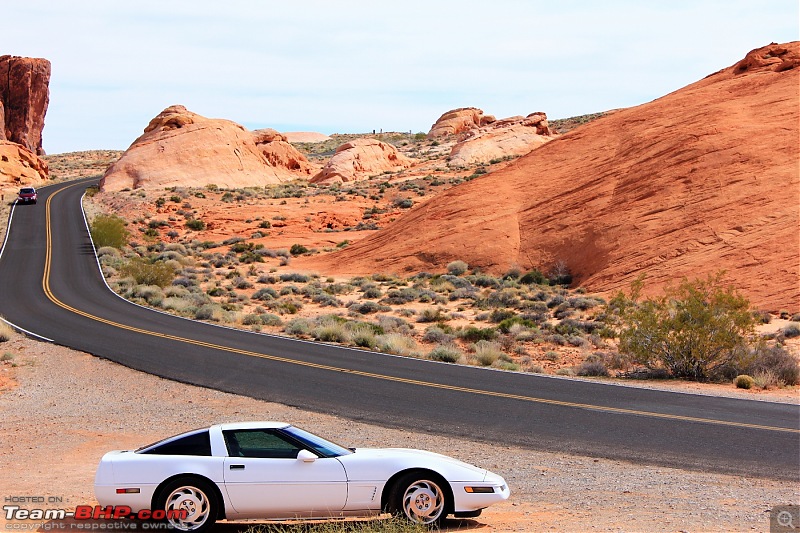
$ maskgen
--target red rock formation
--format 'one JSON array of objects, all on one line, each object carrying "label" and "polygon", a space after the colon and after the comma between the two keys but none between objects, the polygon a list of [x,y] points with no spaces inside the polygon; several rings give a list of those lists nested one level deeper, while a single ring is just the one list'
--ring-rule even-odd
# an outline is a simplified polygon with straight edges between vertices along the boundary
[{"label": "red rock formation", "polygon": [[347,182],[366,178],[387,171],[408,168],[412,163],[410,159],[399,153],[393,145],[369,138],[359,138],[338,147],[334,155],[322,170],[311,179],[311,183],[328,182]]},{"label": "red rock formation", "polygon": [[652,292],[685,276],[695,277],[725,269],[727,280],[746,294],[760,309],[800,311],[800,212],[800,103],[798,99],[800,42],[754,49],[743,61],[673,93],[641,106],[620,110],[575,129],[518,159],[514,164],[451,189],[416,208],[385,229],[339,252],[307,260],[302,267],[330,273],[410,272],[443,270],[448,262],[459,258],[480,269],[501,272],[512,266],[546,269],[562,261],[571,271],[577,284],[602,293],[626,289],[642,273],[647,275],[647,288]]},{"label": "red rock formation", "polygon": [[434,123],[427,137],[431,139],[451,135],[457,134],[478,128],[484,125],[490,124],[495,121],[495,117],[490,115],[485,115],[481,109],[471,107],[452,110],[445,113]]},{"label": "red rock formation", "polygon": [[3,108],[1,114],[3,129],[3,138],[21,145],[37,155],[44,155],[42,144],[42,131],[44,127],[44,121],[49,102],[49,84],[51,65],[47,59],[28,58],[4,55],[0,59],[0,102]]},{"label": "red rock formation", "polygon": [[49,175],[48,164],[22,145],[8,141],[0,140],[0,185],[11,184],[15,186],[30,185],[37,185],[47,179]]},{"label": "red rock formation", "polygon": [[453,166],[466,166],[477,163],[486,163],[492,160],[510,156],[519,156],[527,154],[532,150],[552,139],[546,116],[543,112],[530,113],[527,117],[517,116],[499,120],[488,125],[462,133],[458,143],[451,149],[449,164]]},{"label": "red rock formation", "polygon": [[210,119],[191,112],[182,106],[173,106],[166,109],[151,121],[144,132],[106,172],[101,182],[101,190],[115,191],[144,187],[161,188],[173,186],[203,186],[211,184],[229,188],[274,184],[293,179],[307,177],[316,169],[275,130],[261,130],[252,133],[240,125],[224,119]]}]

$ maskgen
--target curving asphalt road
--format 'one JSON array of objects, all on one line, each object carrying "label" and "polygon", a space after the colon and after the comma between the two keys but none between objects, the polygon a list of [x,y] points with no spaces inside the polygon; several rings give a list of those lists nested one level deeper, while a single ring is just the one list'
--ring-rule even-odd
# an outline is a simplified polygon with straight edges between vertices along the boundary
[{"label": "curving asphalt road", "polygon": [[15,205],[5,246],[0,257],[0,314],[15,326],[40,337],[162,377],[377,424],[531,448],[715,472],[721,472],[797,481],[800,477],[800,407],[791,405],[667,392],[429,362],[218,327],[148,310],[125,301],[108,290],[101,276],[80,207],[80,197],[92,179],[41,188],[38,205]]}]

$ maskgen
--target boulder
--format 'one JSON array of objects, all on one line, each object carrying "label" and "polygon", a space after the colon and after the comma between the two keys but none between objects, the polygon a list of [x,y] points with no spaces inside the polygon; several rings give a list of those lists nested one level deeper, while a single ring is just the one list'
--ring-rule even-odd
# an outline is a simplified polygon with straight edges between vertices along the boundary
[{"label": "boulder", "polygon": [[114,191],[144,187],[161,188],[176,186],[203,186],[211,184],[227,188],[236,188],[274,184],[310,175],[312,170],[304,167],[305,158],[285,142],[285,137],[274,130],[249,131],[240,125],[228,120],[207,118],[176,105],[165,109],[149,123],[144,132],[106,172],[101,182],[101,191]]},{"label": "boulder", "polygon": [[4,140],[0,140],[0,186],[9,184],[14,186],[37,185],[47,179],[49,175],[48,164],[30,150],[19,144]]},{"label": "boulder", "polygon": [[45,155],[42,145],[42,131],[44,127],[44,121],[49,102],[49,82],[51,71],[51,63],[45,59],[2,55],[0,59],[0,109],[0,116],[3,125],[1,138],[21,145],[37,155]]},{"label": "boulder", "polygon": [[449,164],[453,166],[467,166],[477,163],[485,163],[506,157],[524,155],[552,139],[545,112],[536,112],[525,116],[516,116],[495,121],[488,126],[462,133],[457,144],[452,147]]},{"label": "boulder", "polygon": [[486,114],[480,109],[472,107],[451,110],[443,114],[433,125],[427,136],[430,139],[445,137],[450,135],[454,135],[478,128],[481,126],[493,123],[495,121],[495,117]]},{"label": "boulder", "polygon": [[348,182],[366,178],[381,173],[410,167],[413,163],[410,159],[399,153],[393,145],[369,138],[359,138],[339,146],[335,153],[322,170],[311,179],[312,183]]}]

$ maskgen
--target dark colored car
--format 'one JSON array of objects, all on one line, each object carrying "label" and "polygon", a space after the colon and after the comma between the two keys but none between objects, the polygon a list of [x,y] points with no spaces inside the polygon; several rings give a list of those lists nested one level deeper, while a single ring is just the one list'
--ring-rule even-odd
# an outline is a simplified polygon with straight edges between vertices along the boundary
[{"label": "dark colored car", "polygon": [[31,203],[36,204],[37,200],[37,193],[35,189],[31,187],[24,187],[26,188],[21,188],[18,194],[18,203]]}]

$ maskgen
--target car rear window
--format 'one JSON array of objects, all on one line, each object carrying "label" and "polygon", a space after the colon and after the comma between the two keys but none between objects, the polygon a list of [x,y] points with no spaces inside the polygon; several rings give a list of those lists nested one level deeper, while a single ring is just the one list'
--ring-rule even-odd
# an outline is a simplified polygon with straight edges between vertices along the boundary
[{"label": "car rear window", "polygon": [[165,442],[142,450],[138,453],[148,454],[165,455],[183,455],[206,456],[211,456],[210,436],[207,430],[196,433]]}]

